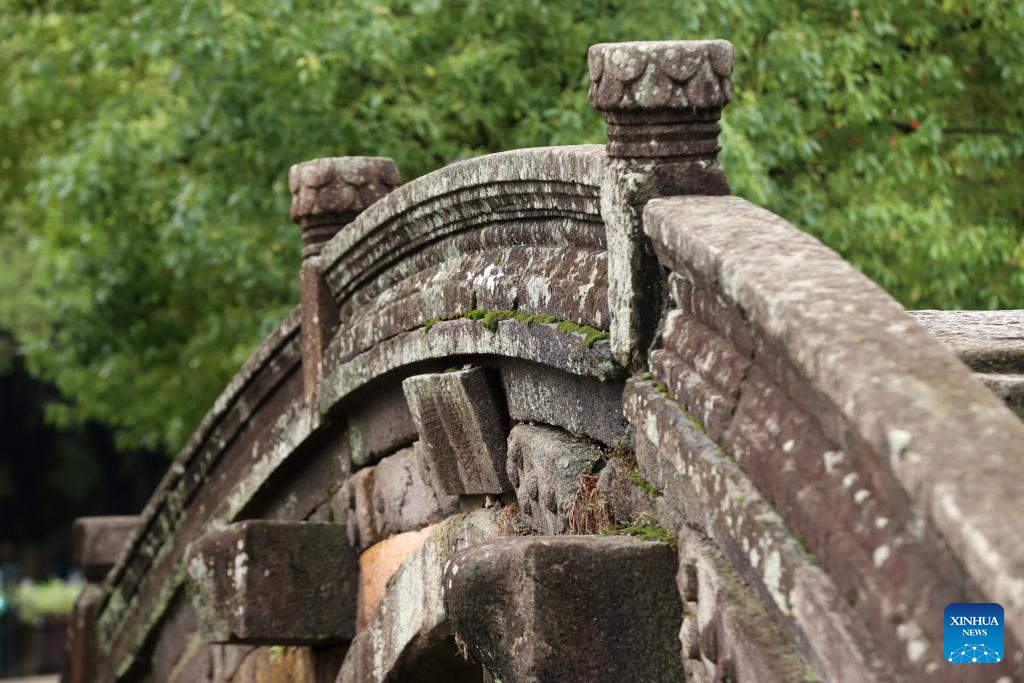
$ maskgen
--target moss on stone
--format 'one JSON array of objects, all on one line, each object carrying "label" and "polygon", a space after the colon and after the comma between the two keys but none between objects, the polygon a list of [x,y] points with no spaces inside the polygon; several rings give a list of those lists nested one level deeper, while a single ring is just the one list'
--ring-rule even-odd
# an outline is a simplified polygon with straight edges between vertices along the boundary
[{"label": "moss on stone", "polygon": [[604,535],[626,535],[645,540],[650,540],[668,543],[673,548],[677,547],[677,537],[665,528],[659,525],[649,522],[643,522],[635,522],[629,525],[623,524],[617,524],[612,526],[605,530]]},{"label": "moss on stone", "polygon": [[634,467],[630,472],[629,478],[631,483],[640,488],[652,499],[661,495],[661,492],[649,481],[642,477],[638,467]]},{"label": "moss on stone", "polygon": [[581,325],[567,321],[562,321],[558,323],[558,330],[564,334],[570,335],[576,333],[582,333],[585,337],[585,344],[587,348],[592,348],[597,341],[603,340],[609,338],[609,333],[587,325]]}]

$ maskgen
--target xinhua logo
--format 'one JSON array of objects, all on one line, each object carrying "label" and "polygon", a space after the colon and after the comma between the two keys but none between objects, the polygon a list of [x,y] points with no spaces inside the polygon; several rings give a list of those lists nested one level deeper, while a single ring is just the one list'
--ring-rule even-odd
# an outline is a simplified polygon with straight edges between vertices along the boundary
[{"label": "xinhua logo", "polygon": [[952,603],[945,608],[944,638],[945,656],[949,663],[999,663],[1005,655],[1004,648],[1004,610],[998,603]]}]

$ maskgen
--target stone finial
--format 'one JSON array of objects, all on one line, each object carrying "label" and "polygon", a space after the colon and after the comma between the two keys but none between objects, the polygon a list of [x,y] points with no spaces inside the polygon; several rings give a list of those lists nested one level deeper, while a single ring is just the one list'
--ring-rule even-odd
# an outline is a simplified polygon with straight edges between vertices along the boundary
[{"label": "stone finial", "polygon": [[725,40],[670,41],[597,44],[589,48],[588,61],[591,80],[589,99],[592,106],[604,115],[608,125],[608,154],[613,157],[648,158],[713,155],[720,149],[717,138],[721,111],[731,98],[731,76],[733,64],[733,45]]},{"label": "stone finial", "polygon": [[361,212],[400,185],[399,169],[392,159],[384,157],[365,157],[354,156],[319,158],[293,165],[289,171],[289,186],[292,196],[291,219],[303,229],[304,257],[319,253],[320,246],[356,217]]}]

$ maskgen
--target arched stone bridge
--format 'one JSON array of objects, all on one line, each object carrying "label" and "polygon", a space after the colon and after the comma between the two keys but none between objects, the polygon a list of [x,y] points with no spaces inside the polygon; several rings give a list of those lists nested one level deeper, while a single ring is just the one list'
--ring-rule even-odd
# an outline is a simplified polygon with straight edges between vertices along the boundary
[{"label": "arched stone bridge", "polygon": [[[83,519],[76,524],[76,554],[93,582],[76,605],[68,677],[74,681],[506,681],[1011,681],[1024,677],[1019,645],[1024,636],[1024,427],[1019,418],[1024,398],[1024,316],[1019,312],[908,312],[839,256],[777,215],[732,195],[717,161],[719,118],[731,95],[732,45],[723,41],[598,45],[590,48],[591,103],[608,120],[608,145],[524,149],[458,162],[402,186],[391,159],[321,158],[291,168],[292,214],[305,239],[300,304],[264,342],[220,396],[138,519]],[[1007,652],[986,666],[950,665],[943,651],[943,609],[952,602],[999,602],[1005,609]]]}]

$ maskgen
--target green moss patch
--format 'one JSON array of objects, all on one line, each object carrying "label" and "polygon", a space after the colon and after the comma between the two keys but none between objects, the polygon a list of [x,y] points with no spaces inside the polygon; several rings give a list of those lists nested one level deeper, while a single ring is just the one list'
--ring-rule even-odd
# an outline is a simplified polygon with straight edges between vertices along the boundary
[{"label": "green moss patch", "polygon": [[595,343],[609,338],[609,333],[591,326],[560,319],[551,315],[535,313],[528,313],[507,309],[489,310],[481,308],[472,308],[440,318],[433,318],[424,323],[424,333],[428,333],[433,326],[441,320],[449,320],[466,319],[479,322],[487,329],[492,332],[496,331],[500,322],[504,320],[512,320],[528,326],[542,324],[555,324],[559,332],[566,335],[580,334],[584,335],[584,342],[587,348],[592,348]]},{"label": "green moss patch", "polygon": [[662,526],[648,522],[636,522],[628,525],[624,524],[617,524],[610,527],[604,531],[604,535],[626,535],[645,540],[659,541],[667,543],[674,548],[678,545],[676,536]]}]

